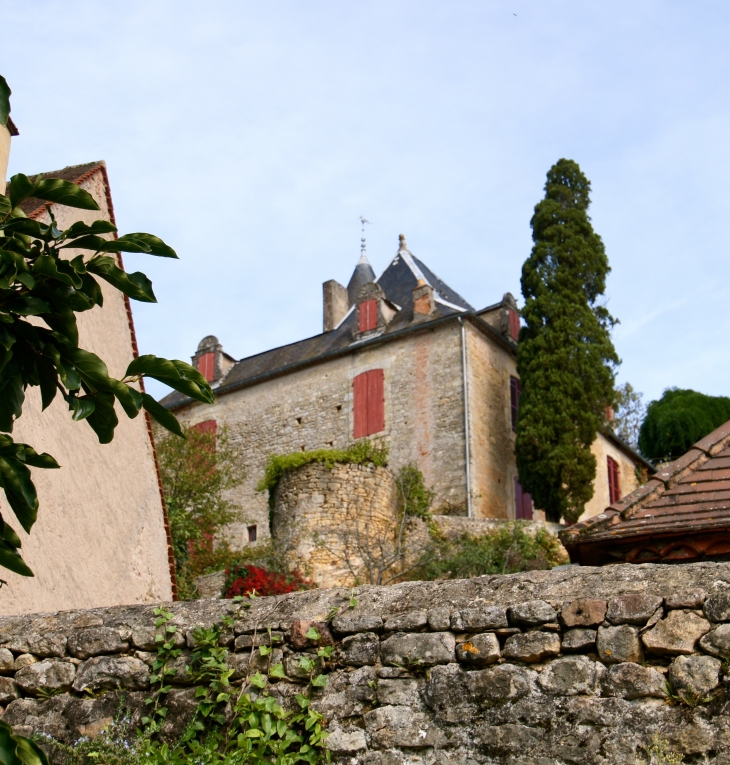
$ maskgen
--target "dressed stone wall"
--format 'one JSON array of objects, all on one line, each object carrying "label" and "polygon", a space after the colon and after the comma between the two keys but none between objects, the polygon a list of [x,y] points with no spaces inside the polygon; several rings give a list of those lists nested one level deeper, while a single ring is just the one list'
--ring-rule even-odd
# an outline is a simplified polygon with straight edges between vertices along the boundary
[{"label": "dressed stone wall", "polygon": [[[329,677],[326,688],[309,690],[314,706],[327,717],[328,743],[336,763],[379,765],[413,764],[630,765],[648,761],[651,746],[685,755],[685,763],[730,764],[730,709],[727,698],[730,645],[730,563],[702,563],[677,566],[653,565],[566,569],[464,580],[357,587],[352,609],[350,589],[317,590],[255,601],[248,610],[227,600],[169,604],[186,658],[193,644],[191,631],[196,624],[209,625],[231,612],[236,625],[222,636],[236,683],[241,684],[250,666],[265,672],[268,660],[259,656],[256,646],[273,640],[272,662],[283,663],[287,679],[271,680],[267,691],[287,707],[306,684],[297,668],[301,654],[315,655],[316,645],[304,635],[314,621],[324,641],[336,644],[332,660],[321,669]],[[145,698],[155,633],[153,607],[144,605],[0,619],[0,701],[6,707],[2,718],[26,733],[42,733],[68,743],[83,735],[94,736],[117,714],[121,688],[133,720],[138,719]],[[180,732],[194,710],[194,689],[182,658],[167,705],[170,709],[164,731],[170,738]],[[39,698],[45,692],[60,692],[51,698]]]},{"label": "dressed stone wall", "polygon": [[353,569],[359,570],[362,565],[362,552],[368,552],[373,545],[386,543],[393,534],[396,508],[396,482],[389,469],[368,464],[336,464],[331,467],[315,462],[284,474],[276,487],[272,524],[273,535],[285,551],[291,567],[304,569],[320,587],[347,586],[353,582]]}]

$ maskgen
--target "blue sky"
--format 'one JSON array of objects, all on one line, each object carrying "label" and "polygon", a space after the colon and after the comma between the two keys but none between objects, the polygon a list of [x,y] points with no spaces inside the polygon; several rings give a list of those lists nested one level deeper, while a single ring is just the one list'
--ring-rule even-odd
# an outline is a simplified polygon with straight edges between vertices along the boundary
[{"label": "blue sky", "polygon": [[509,290],[520,299],[519,275],[531,245],[529,221],[551,163],[564,156],[578,161],[593,184],[592,218],[613,266],[607,289],[608,308],[621,320],[613,338],[623,362],[619,376],[653,399],[667,386],[689,387],[715,395],[730,395],[730,312],[726,311],[729,270],[727,232],[730,202],[730,5],[702,0],[588,3],[583,0],[388,0],[281,2],[98,1],[0,2],[3,19],[0,68],[13,89],[13,116],[22,133],[13,143],[10,171],[33,173],[98,159],[107,160],[119,230],[156,232],[177,249],[181,261],[126,257],[127,268],[144,270],[154,281],[159,305],[133,305],[141,351],[187,360],[204,334],[216,334],[236,358],[321,332],[321,282],[334,277],[345,284],[359,255],[360,215],[368,217],[368,253],[377,273],[387,265],[403,232],[413,253],[478,308],[496,301]]}]

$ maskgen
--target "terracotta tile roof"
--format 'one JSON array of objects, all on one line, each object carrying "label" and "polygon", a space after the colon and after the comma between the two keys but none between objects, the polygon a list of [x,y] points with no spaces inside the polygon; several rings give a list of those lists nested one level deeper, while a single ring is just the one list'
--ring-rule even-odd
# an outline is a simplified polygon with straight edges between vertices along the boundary
[{"label": "terracotta tile roof", "polygon": [[609,554],[612,545],[616,548],[612,554],[615,559],[621,553],[628,562],[646,562],[653,552],[663,559],[683,543],[683,557],[687,558],[694,544],[698,557],[727,554],[715,545],[715,552],[703,542],[698,548],[696,540],[685,543],[680,540],[701,536],[709,543],[717,532],[730,532],[730,420],[694,445],[686,454],[659,470],[648,482],[601,513],[560,532],[560,538],[576,562],[585,562],[586,555]]},{"label": "terracotta tile roof", "polygon": [[[69,181],[78,185],[82,183],[94,173],[100,170],[106,174],[106,166],[104,161],[97,161],[64,168],[60,170],[42,173],[44,178],[55,178]],[[32,198],[28,198],[21,203],[20,207],[28,217],[34,217],[43,213],[46,204],[40,200]],[[28,177],[33,181],[39,176],[33,175]]]}]

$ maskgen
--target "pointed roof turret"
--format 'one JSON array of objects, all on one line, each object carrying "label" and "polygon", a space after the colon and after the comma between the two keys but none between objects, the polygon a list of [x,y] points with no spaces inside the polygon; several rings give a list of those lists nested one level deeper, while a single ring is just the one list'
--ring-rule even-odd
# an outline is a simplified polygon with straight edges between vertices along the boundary
[{"label": "pointed roof turret", "polygon": [[362,248],[361,256],[355,268],[347,287],[349,307],[353,306],[362,287],[366,284],[375,281],[375,273],[367,258],[364,248]]}]

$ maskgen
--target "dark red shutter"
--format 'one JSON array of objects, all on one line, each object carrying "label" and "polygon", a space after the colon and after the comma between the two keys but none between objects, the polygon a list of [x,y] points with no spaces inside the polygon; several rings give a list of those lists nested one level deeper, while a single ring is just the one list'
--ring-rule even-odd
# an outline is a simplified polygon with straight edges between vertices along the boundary
[{"label": "dark red shutter", "polygon": [[209,433],[215,435],[217,432],[217,421],[213,419],[196,424],[192,427],[202,433]]},{"label": "dark red shutter", "polygon": [[215,378],[215,352],[208,352],[199,357],[198,362],[198,370],[209,383]]},{"label": "dark red shutter", "polygon": [[511,421],[512,429],[516,431],[517,420],[519,405],[519,400],[521,392],[521,387],[518,379],[514,377],[510,377],[510,393],[511,415]]},{"label": "dark red shutter", "polygon": [[368,389],[367,371],[355,377],[353,381],[353,393],[354,401],[353,405],[354,417],[354,424],[353,437],[356,439],[367,435],[367,387]]},{"label": "dark red shutter", "polygon": [[610,456],[607,459],[607,465],[609,489],[609,503],[612,504],[618,501],[621,497],[619,473],[619,467],[617,462]]},{"label": "dark red shutter", "polygon": [[515,503],[515,518],[518,519],[532,520],[533,516],[533,505],[531,495],[523,490],[517,476],[514,479]]},{"label": "dark red shutter", "polygon": [[518,313],[514,309],[509,309],[509,328],[511,337],[516,341],[518,340],[520,328],[520,318]]},{"label": "dark red shutter", "polygon": [[367,373],[368,389],[367,401],[368,415],[368,435],[383,431],[385,427],[384,412],[384,373],[382,369],[371,370]]},{"label": "dark red shutter", "polygon": [[354,403],[353,407],[354,419],[353,438],[359,438],[383,431],[385,427],[384,412],[384,373],[382,369],[375,369],[361,374],[353,379],[353,391]]},{"label": "dark red shutter", "polygon": [[363,301],[359,306],[359,331],[363,332],[377,328],[377,300],[373,299],[371,300]]}]

